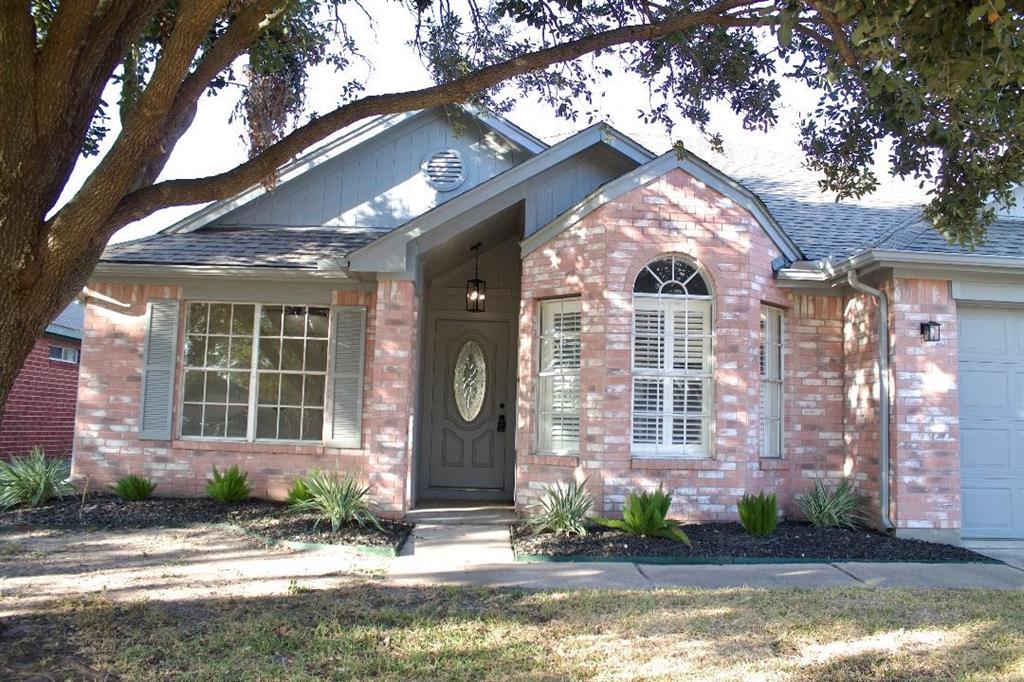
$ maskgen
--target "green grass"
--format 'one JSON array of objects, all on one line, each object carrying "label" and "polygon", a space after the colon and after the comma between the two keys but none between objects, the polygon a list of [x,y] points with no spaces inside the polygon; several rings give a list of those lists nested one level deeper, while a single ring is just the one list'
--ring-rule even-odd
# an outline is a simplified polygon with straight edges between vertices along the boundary
[{"label": "green grass", "polygon": [[340,590],[307,592],[295,590],[275,598],[119,603],[96,597],[66,601],[44,614],[7,619],[10,634],[0,651],[0,679],[18,679],[45,672],[54,679],[84,677],[83,671],[127,679],[224,680],[313,680],[317,679],[452,680],[505,679],[547,680],[808,679],[1024,679],[1024,592],[836,589],[832,590],[670,590],[651,592],[530,592],[451,588],[404,588],[365,584]]}]

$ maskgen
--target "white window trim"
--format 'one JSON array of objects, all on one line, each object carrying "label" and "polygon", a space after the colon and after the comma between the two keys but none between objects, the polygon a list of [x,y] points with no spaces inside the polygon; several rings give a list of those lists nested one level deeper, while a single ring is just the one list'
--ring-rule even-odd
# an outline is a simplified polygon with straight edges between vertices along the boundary
[{"label": "white window trim", "polygon": [[[66,346],[50,345],[48,352],[48,359],[69,364],[78,364],[80,361],[80,351],[79,349]],[[50,354],[54,348],[59,348],[61,352],[59,357],[54,357]],[[73,357],[68,358],[69,355]]]},{"label": "white window trim", "polygon": [[546,424],[542,407],[544,399],[544,379],[548,377],[563,376],[576,376],[579,383],[582,363],[582,348],[581,346],[580,365],[574,371],[562,369],[543,371],[543,344],[547,330],[544,325],[545,308],[556,306],[573,308],[580,313],[582,327],[582,312],[581,299],[578,295],[540,300],[538,308],[537,317],[538,328],[537,367],[537,388],[535,402],[536,427],[535,432],[537,454],[554,455],[574,455],[579,453],[582,434],[581,406],[578,397],[576,409],[579,422],[580,432],[574,446],[560,447],[543,447],[546,442],[553,442],[553,438],[545,438],[544,431]]},{"label": "white window trim", "polygon": [[[631,402],[630,409],[631,422],[630,435],[631,454],[635,457],[652,458],[708,459],[713,453],[712,443],[714,428],[714,316],[713,295],[666,296],[646,293],[634,293],[634,316],[631,325],[631,352],[632,392],[638,377],[660,377],[663,381],[663,395],[667,404],[672,400],[672,380],[680,378],[700,378],[703,384],[702,419],[702,445],[683,446],[636,443],[634,439],[636,413]],[[705,369],[700,372],[689,370],[637,368],[636,360],[635,310],[667,310],[695,303],[704,308],[707,322],[705,338]],[[666,330],[663,359],[670,357],[668,349],[674,347],[674,336],[671,315],[666,316]],[[663,434],[671,444],[672,423],[670,417],[662,424]],[[670,411],[661,415],[671,415]],[[698,274],[704,274],[698,268]]]},{"label": "white window trim", "polygon": [[[182,301],[183,317],[178,358],[180,363],[178,372],[179,386],[177,401],[177,414],[174,432],[179,440],[189,441],[268,444],[307,446],[322,446],[327,442],[321,429],[321,438],[316,440],[256,438],[256,410],[258,406],[258,360],[259,341],[258,326],[263,306],[283,307],[324,308],[328,309],[327,363],[325,372],[323,422],[327,423],[330,406],[329,396],[332,389],[333,329],[333,306],[316,303],[255,303],[248,301],[232,301],[201,299]],[[210,305],[223,304],[228,305],[252,305],[254,309],[252,337],[252,355],[249,370],[249,388],[247,424],[247,435],[243,437],[189,435],[182,434],[185,398],[184,384],[185,372],[189,369],[206,371],[212,368],[187,367],[184,360],[184,344],[188,335],[187,326],[188,305],[200,303]]]},{"label": "white window trim", "polygon": [[[785,393],[785,318],[783,309],[768,305],[762,305],[760,313],[767,323],[767,315],[776,317],[778,338],[774,341],[769,338],[770,325],[764,324],[761,342],[761,353],[767,359],[770,345],[776,346],[778,350],[778,378],[769,378],[764,371],[768,363],[764,362],[758,374],[762,383],[760,395],[760,424],[761,430],[760,457],[767,459],[782,459],[784,453]],[[766,415],[767,386],[773,387],[778,393],[778,433],[776,443],[778,454],[768,454],[768,419]]]}]

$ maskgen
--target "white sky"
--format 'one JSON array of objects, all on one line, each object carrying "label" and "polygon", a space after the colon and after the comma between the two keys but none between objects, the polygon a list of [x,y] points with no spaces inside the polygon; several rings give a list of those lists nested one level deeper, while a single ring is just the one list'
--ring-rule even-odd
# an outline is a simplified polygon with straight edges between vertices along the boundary
[{"label": "white sky", "polygon": [[[416,89],[430,84],[428,73],[408,43],[413,38],[414,26],[408,11],[398,3],[373,3],[377,21],[375,36],[365,18],[356,12],[349,26],[373,68],[357,63],[354,67],[362,70],[367,94]],[[199,177],[229,169],[246,158],[241,125],[228,119],[237,100],[237,92],[229,89],[214,97],[203,96],[194,124],[178,143],[160,179],[180,177]],[[816,96],[802,84],[784,81],[779,125],[767,135],[743,131],[739,118],[723,103],[712,103],[713,127],[725,137],[726,150],[753,145],[769,145],[796,150],[796,122],[801,112],[808,111],[816,102]],[[660,124],[647,125],[638,119],[636,111],[647,103],[647,89],[634,77],[622,75],[605,80],[603,98],[595,102],[593,108],[601,112],[603,119],[658,154],[668,149],[672,141]],[[586,121],[573,122],[557,119],[545,106],[532,101],[521,101],[507,118],[546,142],[555,142],[588,125]],[[327,65],[314,70],[309,80],[308,110],[323,113],[335,108],[342,79]],[[197,209],[193,206],[166,209],[125,227],[113,237],[114,242],[137,238],[154,233]],[[96,158],[80,161],[65,190],[64,199],[72,195],[96,165]],[[676,139],[699,143],[699,137],[690,125],[679,124],[673,134]],[[117,133],[116,91],[107,92],[111,114],[109,144]]]}]

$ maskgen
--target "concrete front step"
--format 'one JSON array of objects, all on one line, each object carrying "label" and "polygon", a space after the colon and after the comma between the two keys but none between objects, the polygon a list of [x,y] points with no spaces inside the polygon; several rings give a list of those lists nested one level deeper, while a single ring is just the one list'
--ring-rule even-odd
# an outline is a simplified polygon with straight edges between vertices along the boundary
[{"label": "concrete front step", "polygon": [[478,505],[474,506],[458,505],[447,505],[443,506],[426,506],[407,512],[405,519],[414,523],[419,527],[446,526],[471,526],[482,525],[487,526],[496,525],[507,526],[515,522],[518,518],[513,507],[509,505]]},{"label": "concrete front step", "polygon": [[390,571],[393,578],[416,581],[434,575],[471,570],[480,565],[511,564],[513,559],[508,526],[518,519],[512,507],[504,505],[434,505],[410,511],[405,519],[417,524],[401,553],[393,562]]}]

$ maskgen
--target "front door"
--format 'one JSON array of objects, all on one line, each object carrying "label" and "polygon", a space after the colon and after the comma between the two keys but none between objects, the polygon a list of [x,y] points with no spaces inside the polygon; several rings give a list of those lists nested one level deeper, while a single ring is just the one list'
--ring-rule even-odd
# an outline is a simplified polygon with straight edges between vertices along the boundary
[{"label": "front door", "polygon": [[435,324],[433,352],[427,359],[429,378],[428,432],[422,442],[426,445],[427,489],[421,492],[424,497],[505,499],[511,496],[511,455],[513,448],[513,399],[510,378],[510,324],[506,321],[437,320]]}]

